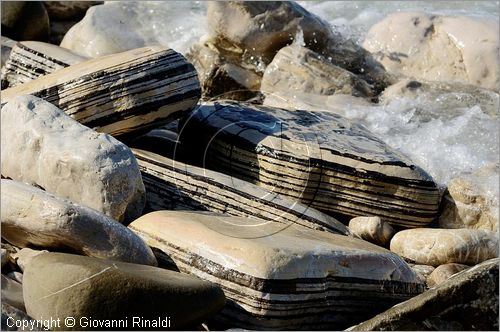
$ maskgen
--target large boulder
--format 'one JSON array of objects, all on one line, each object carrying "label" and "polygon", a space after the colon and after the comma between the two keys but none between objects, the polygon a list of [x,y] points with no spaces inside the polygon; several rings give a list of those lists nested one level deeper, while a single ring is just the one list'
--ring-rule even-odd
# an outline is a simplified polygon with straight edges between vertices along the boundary
[{"label": "large boulder", "polygon": [[49,18],[46,9],[41,1],[1,1],[1,25],[2,35],[17,40],[32,40],[47,41],[49,37],[49,33],[50,29],[49,24]]},{"label": "large boulder", "polygon": [[159,46],[152,46],[90,60],[70,66],[21,85],[2,91],[2,105],[20,95],[29,94],[38,96],[52,103],[83,124],[96,130],[114,135],[122,135],[145,130],[167,123],[189,111],[196,105],[200,96],[200,88],[196,70],[182,55],[171,49]]},{"label": "large boulder", "polygon": [[107,134],[100,134],[78,123],[52,104],[34,96],[22,96],[12,99],[1,111],[1,175],[16,180],[39,186],[51,193],[97,210],[118,221],[131,220],[141,215],[145,202],[144,187],[135,157],[127,146]]},{"label": "large boulder", "polygon": [[405,258],[420,264],[436,266],[448,263],[457,263],[471,265],[477,264],[483,261],[491,258],[498,257],[499,249],[499,244],[498,233],[486,230],[464,229],[443,229],[419,228],[398,232],[392,239],[390,245],[390,250]]},{"label": "large boulder", "polygon": [[160,211],[144,215],[128,226],[146,240],[149,245],[169,256],[180,271],[194,275],[221,285],[228,300],[225,308],[214,319],[221,324],[248,329],[339,329],[381,311],[393,304],[416,295],[423,290],[423,285],[403,260],[389,251],[361,240],[346,236],[313,230],[298,226],[204,212]]},{"label": "large boulder", "polygon": [[139,238],[120,223],[94,210],[52,195],[40,189],[15,181],[1,179],[1,215],[2,237],[11,243],[19,247],[34,246],[34,247],[64,250],[70,249],[75,252],[90,256],[140,264],[156,265],[156,261],[150,248]]},{"label": "large boulder", "polygon": [[[52,326],[52,330],[68,330],[97,329],[102,330],[112,328],[124,330],[131,329],[147,330],[156,329],[190,329],[216,313],[223,307],[225,300],[222,290],[215,285],[197,278],[176,272],[154,267],[59,253],[49,253],[35,257],[25,270],[23,288],[27,313],[35,319],[51,317],[55,320],[60,319],[60,325]],[[95,326],[96,321],[100,321],[102,325]],[[74,320],[64,319],[71,316]],[[132,317],[140,317],[139,320]]]},{"label": "large boulder", "polygon": [[440,16],[427,14],[419,12],[397,12],[389,15],[370,29],[366,36],[363,46],[375,56],[389,72],[432,81],[461,81],[489,89],[498,92],[499,76],[499,44],[498,23],[478,18],[459,16]]},{"label": "large boulder", "polygon": [[299,45],[293,45],[282,48],[275,56],[272,61],[267,67],[262,78],[261,87],[261,91],[266,94],[271,94],[277,91],[282,91],[317,94],[322,95],[345,94],[364,97],[373,96],[372,88],[367,82],[356,75],[340,67],[334,65],[325,58],[317,53]]},{"label": "large boulder", "polygon": [[438,188],[429,175],[402,154],[392,149],[362,126],[339,115],[329,112],[294,111],[248,104],[222,101],[202,103],[181,126],[180,139],[193,156],[202,159],[193,161],[213,169],[256,184],[278,194],[287,196],[304,204],[349,219],[362,215],[377,216],[392,224],[407,227],[418,227],[429,223],[437,217],[439,198]]},{"label": "large boulder", "polygon": [[348,331],[387,331],[406,330],[421,331],[425,330],[448,331],[470,331],[477,330],[494,331],[498,330],[499,299],[498,295],[499,283],[499,266],[498,259],[491,259],[474,267],[458,273],[444,283],[390,309],[356,326],[350,327]]},{"label": "large boulder", "polygon": [[266,222],[277,222],[283,225],[297,224],[314,229],[318,229],[340,234],[349,234],[349,230],[341,223],[334,218],[293,200],[245,181],[211,170],[182,163],[175,158],[171,159],[151,152],[137,149],[132,149],[138,161],[146,188],[147,198],[147,208],[154,210],[204,210],[236,216],[248,217]]}]

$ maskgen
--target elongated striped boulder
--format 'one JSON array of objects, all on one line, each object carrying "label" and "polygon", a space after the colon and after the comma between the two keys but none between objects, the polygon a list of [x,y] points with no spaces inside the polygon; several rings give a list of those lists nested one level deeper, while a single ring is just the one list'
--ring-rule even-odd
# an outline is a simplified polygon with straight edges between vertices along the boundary
[{"label": "elongated striped boulder", "polygon": [[253,219],[197,212],[159,211],[142,216],[128,226],[152,247],[168,255],[180,271],[194,275],[217,284],[223,289],[227,299],[226,306],[215,319],[220,323],[247,329],[341,329],[384,310],[423,291],[423,284],[401,258],[387,250],[355,238],[308,229],[296,225],[288,226],[277,223],[263,223]]},{"label": "elongated striped boulder", "polygon": [[2,69],[2,81],[7,81],[8,87],[12,87],[24,83],[53,72],[59,69],[65,68],[71,65],[82,62],[88,59],[88,58],[77,55],[66,49],[51,44],[40,42],[26,41],[15,44],[5,65]]},{"label": "elongated striped boulder", "polygon": [[427,224],[437,216],[439,199],[438,188],[430,176],[404,156],[388,146],[363,127],[336,114],[324,112],[290,111],[283,109],[230,102],[202,103],[181,126],[180,140],[194,155],[205,156],[204,164],[214,169],[257,184],[321,210],[350,218],[361,215],[378,216],[392,224],[407,227],[416,227]]},{"label": "elongated striped boulder", "polygon": [[2,91],[2,105],[19,95],[31,94],[49,101],[81,123],[98,131],[116,135],[120,135],[161,125],[191,110],[200,98],[200,86],[195,69],[183,56],[173,50],[158,46],[151,46],[90,60],[65,68],[22,85],[7,89]]},{"label": "elongated striped boulder", "polygon": [[236,216],[240,216],[281,223],[288,225],[295,223],[309,228],[320,229],[341,234],[349,234],[347,227],[333,218],[307,206],[257,186],[251,183],[216,172],[185,164],[144,150],[132,149],[138,162],[146,189],[148,207],[153,210],[204,210]]}]

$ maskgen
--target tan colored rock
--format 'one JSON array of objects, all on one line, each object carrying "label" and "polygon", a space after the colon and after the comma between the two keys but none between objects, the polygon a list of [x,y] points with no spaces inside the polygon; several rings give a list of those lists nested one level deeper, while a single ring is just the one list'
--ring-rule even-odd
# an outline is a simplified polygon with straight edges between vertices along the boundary
[{"label": "tan colored rock", "polygon": [[[188,329],[201,323],[215,314],[224,306],[225,298],[221,289],[215,285],[192,276],[154,267],[59,253],[50,253],[37,256],[27,267],[24,274],[23,289],[27,313],[36,319],[51,317],[62,322],[57,326],[53,326],[52,330],[79,330],[88,329],[90,319],[109,324],[113,321],[117,325],[91,326],[95,329],[103,330],[112,328],[116,329],[163,330],[171,329],[175,330]],[[140,317],[146,325],[133,325],[132,317]],[[69,316],[73,317],[76,324],[71,325],[64,319]]]},{"label": "tan colored rock", "polygon": [[498,24],[489,20],[462,16],[441,16],[431,15],[420,12],[397,12],[389,15],[370,29],[366,36],[363,46],[379,60],[389,72],[432,81],[462,81],[498,92],[499,76],[499,43]]},{"label": "tan colored rock", "polygon": [[127,146],[107,134],[98,133],[75,121],[50,103],[33,96],[21,96],[10,101],[1,111],[1,174],[12,179],[39,186],[53,194],[99,211],[118,221],[130,221],[141,215],[145,202],[145,190],[135,157]]},{"label": "tan colored rock", "polygon": [[339,329],[356,320],[371,316],[394,303],[413,296],[423,290],[423,285],[403,260],[387,250],[356,238],[308,229],[298,225],[284,225],[279,223],[205,212],[159,211],[144,215],[128,226],[145,239],[150,246],[169,256],[181,272],[188,273],[219,284],[224,290],[229,303],[215,319],[219,322],[246,329],[290,329],[305,328]]},{"label": "tan colored rock", "polygon": [[365,81],[354,74],[329,62],[326,58],[304,47],[297,45],[292,45],[280,49],[266,69],[262,78],[261,91],[266,94],[271,94],[277,91],[284,91],[315,94],[322,95],[345,94],[366,97],[374,95],[370,85]]},{"label": "tan colored rock", "polygon": [[11,243],[20,247],[32,246],[53,249],[70,249],[77,253],[100,258],[149,265],[156,265],[156,261],[151,250],[140,238],[116,221],[94,210],[57,197],[37,188],[16,181],[1,179],[1,215],[2,237]]},{"label": "tan colored rock", "polygon": [[114,135],[122,135],[158,127],[175,119],[192,110],[200,98],[200,89],[196,71],[192,65],[180,54],[170,49],[159,46],[151,46],[86,61],[57,71],[21,85],[2,91],[2,105],[21,95],[37,95],[50,102],[81,123],[98,131]]},{"label": "tan colored rock", "polygon": [[427,279],[427,283],[429,287],[433,287],[440,284],[444,282],[452,276],[457,273],[464,270],[469,268],[470,266],[462,264],[453,263],[444,264],[439,266],[429,275]]},{"label": "tan colored rock", "polygon": [[383,247],[388,247],[391,239],[394,235],[395,231],[391,225],[385,222],[379,217],[356,217],[351,219],[349,223],[349,228],[352,233],[356,235],[362,239],[375,244],[379,245]]},{"label": "tan colored rock", "polygon": [[485,230],[463,229],[443,229],[417,228],[398,232],[392,239],[390,245],[390,250],[405,258],[420,264],[436,266],[448,263],[456,263],[472,265],[477,264],[488,259],[498,257],[499,246],[498,233]]},{"label": "tan colored rock", "polygon": [[33,258],[41,254],[50,252],[47,250],[36,250],[29,248],[22,248],[21,250],[16,253],[12,255],[13,258],[20,270],[24,272],[26,266],[30,263]]},{"label": "tan colored rock", "polygon": [[498,232],[499,218],[498,189],[498,166],[482,168],[478,171],[470,174],[465,174],[450,181],[442,200],[442,212],[439,218],[439,225],[443,228],[460,228],[483,229]]}]

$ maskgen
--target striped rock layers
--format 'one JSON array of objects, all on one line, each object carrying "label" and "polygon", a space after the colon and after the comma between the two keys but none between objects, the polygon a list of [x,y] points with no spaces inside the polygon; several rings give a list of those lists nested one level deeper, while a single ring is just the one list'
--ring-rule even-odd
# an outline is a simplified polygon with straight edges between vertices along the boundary
[{"label": "striped rock layers", "polygon": [[198,155],[204,157],[203,163],[212,168],[254,183],[278,193],[291,197],[315,208],[348,217],[364,215],[378,216],[392,224],[407,227],[416,227],[427,224],[437,216],[439,199],[438,189],[430,176],[404,156],[392,149],[361,126],[336,114],[324,112],[290,111],[283,109],[225,102],[202,103],[181,126],[181,142]]},{"label": "striped rock layers", "polygon": [[386,250],[364,241],[345,236],[312,230],[297,226],[284,227],[278,223],[262,223],[251,219],[196,212],[158,211],[143,216],[128,226],[151,245],[169,255],[181,272],[192,274],[217,284],[223,289],[227,299],[226,306],[216,318],[220,322],[247,329],[335,329],[342,328],[422,292],[424,286],[402,259]]},{"label": "striped rock layers", "polygon": [[33,81],[2,91],[2,104],[21,94],[31,94],[42,98],[52,103],[83,124],[96,130],[114,135],[119,135],[138,130],[143,130],[153,126],[159,126],[192,109],[200,97],[200,87],[195,68],[180,54],[170,49],[158,46],[153,46],[136,49],[121,53],[90,60],[62,69]]},{"label": "striped rock layers", "polygon": [[272,221],[284,224],[296,223],[309,228],[320,229],[341,234],[349,234],[348,228],[333,218],[314,209],[248,182],[206,169],[188,165],[150,152],[132,148],[138,162],[146,189],[147,203],[150,209],[157,210],[206,210],[230,215],[257,218],[263,221]]},{"label": "striped rock layers", "polygon": [[11,87],[28,82],[37,78],[53,72],[59,69],[65,68],[71,65],[85,61],[88,58],[77,55],[66,49],[51,44],[39,42],[26,41],[15,44],[5,65],[2,69],[2,87]]}]

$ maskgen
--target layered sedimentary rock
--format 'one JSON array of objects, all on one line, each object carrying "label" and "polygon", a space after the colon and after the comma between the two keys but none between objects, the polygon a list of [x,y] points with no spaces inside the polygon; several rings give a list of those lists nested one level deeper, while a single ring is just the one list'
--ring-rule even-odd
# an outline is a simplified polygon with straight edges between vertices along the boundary
[{"label": "layered sedimentary rock", "polygon": [[416,295],[423,290],[423,285],[402,259],[386,250],[361,240],[345,236],[312,230],[296,225],[288,226],[277,223],[263,223],[259,220],[208,213],[168,211],[158,211],[143,216],[128,226],[146,240],[149,245],[169,255],[179,270],[219,284],[228,299],[226,306],[216,318],[220,322],[247,329],[337,329],[374,314],[393,304]]},{"label": "layered sedimentary rock", "polygon": [[498,291],[499,269],[498,259],[492,259],[459,273],[440,285],[392,308],[356,326],[349,328],[350,331],[368,331],[409,330],[420,331],[425,330],[458,331],[487,330],[496,331],[499,327],[498,321],[499,305]]},{"label": "layered sedimentary rock", "polygon": [[349,234],[348,228],[333,218],[305,205],[245,181],[217,172],[181,163],[154,153],[137,149],[133,149],[141,170],[146,189],[148,207],[153,210],[204,210],[236,216],[255,218],[264,222],[277,222],[281,224],[288,225],[295,223],[314,229],[321,229],[331,232],[342,234]]},{"label": "layered sedimentary rock", "polygon": [[3,67],[9,58],[11,52],[13,47],[15,46],[17,42],[9,38],[2,36],[1,37],[1,57],[0,55],[1,62],[1,66]]},{"label": "layered sedimentary rock", "polygon": [[333,113],[300,111],[288,111],[283,109],[226,102],[202,103],[181,125],[181,140],[190,150],[193,155],[205,160],[197,161],[226,174],[252,182],[279,194],[291,197],[315,208],[351,218],[362,215],[378,216],[390,223],[406,227],[417,227],[429,223],[437,216],[439,197],[438,189],[430,176],[404,156],[392,149],[361,126]]},{"label": "layered sedimentary rock", "polygon": [[150,265],[156,265],[156,261],[150,248],[139,238],[120,223],[92,209],[74,203],[49,194],[43,190],[15,181],[1,179],[1,215],[2,237],[14,245],[21,247],[32,246],[40,248],[48,248],[56,250],[63,250],[70,249],[74,252],[94,257]]},{"label": "layered sedimentary rock", "polygon": [[2,88],[17,86],[16,85],[28,82],[39,77],[80,62],[87,60],[86,57],[79,56],[66,49],[47,43],[26,41],[17,43],[12,49],[10,56],[2,70]]},{"label": "layered sedimentary rock", "polygon": [[[225,300],[224,295],[220,288],[213,284],[185,274],[149,266],[112,261],[74,255],[55,253],[48,253],[35,257],[25,270],[23,288],[27,313],[35,319],[45,319],[50,316],[55,320],[60,319],[60,325],[51,327],[57,330],[80,330],[91,327],[99,330],[110,329],[125,330],[130,329],[147,330],[190,329],[216,313],[223,307]],[[140,317],[143,322],[169,319],[168,325],[133,325],[132,317]],[[112,322],[122,325],[86,326],[80,323],[92,320],[99,320],[103,324]],[[71,325],[64,319],[69,316],[73,317],[75,324]],[[123,325],[125,321],[129,325]]]},{"label": "layered sedimentary rock", "polygon": [[498,234],[492,231],[471,229],[442,229],[421,228],[417,229],[412,229],[399,232],[392,238],[390,245],[390,250],[403,257],[419,264],[437,266],[448,263],[457,263],[470,265],[477,264],[481,262],[498,256],[499,252],[499,243]]},{"label": "layered sedimentary rock", "polygon": [[462,81],[498,92],[499,74],[498,58],[499,54],[499,44],[498,23],[493,21],[462,16],[440,16],[427,14],[420,12],[401,12],[391,14],[376,24],[368,31],[363,46],[375,56],[384,66],[388,71],[430,81]]},{"label": "layered sedimentary rock", "polygon": [[1,174],[12,179],[39,186],[56,195],[99,211],[119,221],[130,221],[141,215],[145,202],[144,187],[136,160],[128,147],[109,135],[96,132],[72,119],[55,106],[39,98],[31,96],[21,96],[11,100],[1,111]]},{"label": "layered sedimentary rock", "polygon": [[194,67],[180,54],[170,49],[158,46],[151,46],[90,60],[57,71],[25,84],[2,91],[2,105],[19,95],[30,94],[40,97],[59,107],[69,115],[83,124],[96,130],[114,135],[118,135],[161,125],[192,109],[200,97],[200,87]]}]

